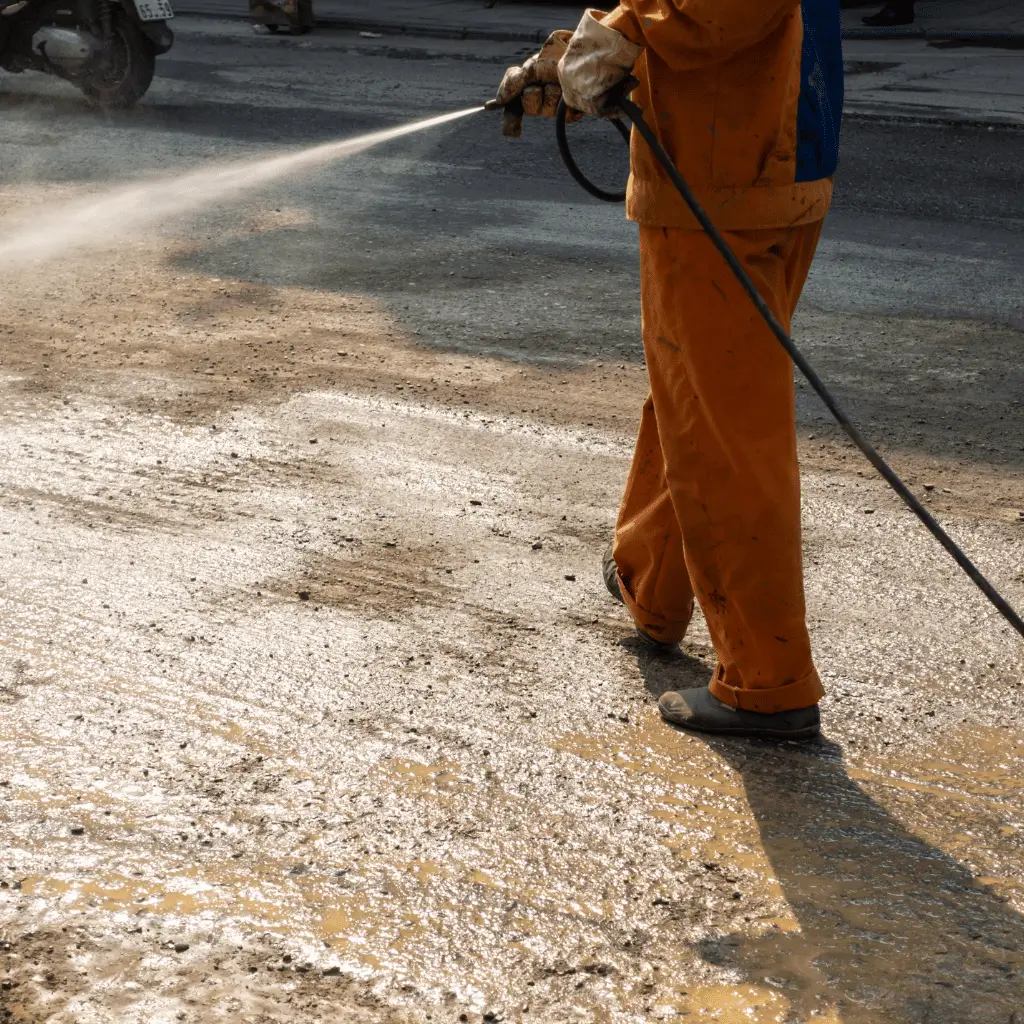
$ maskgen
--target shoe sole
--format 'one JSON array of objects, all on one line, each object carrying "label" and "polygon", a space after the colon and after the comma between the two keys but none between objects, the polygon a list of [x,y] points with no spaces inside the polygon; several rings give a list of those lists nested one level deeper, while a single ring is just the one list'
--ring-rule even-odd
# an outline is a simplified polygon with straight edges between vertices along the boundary
[{"label": "shoe sole", "polygon": [[787,731],[767,729],[723,728],[710,728],[689,722],[678,721],[666,714],[659,708],[659,713],[664,721],[676,727],[689,731],[712,735],[724,735],[740,737],[784,740],[805,741],[817,738],[820,734],[820,725],[796,731]]}]

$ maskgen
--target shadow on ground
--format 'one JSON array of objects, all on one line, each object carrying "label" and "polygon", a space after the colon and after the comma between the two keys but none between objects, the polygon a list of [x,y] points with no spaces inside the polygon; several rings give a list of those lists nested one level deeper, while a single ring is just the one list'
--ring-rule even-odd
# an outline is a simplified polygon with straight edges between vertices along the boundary
[{"label": "shadow on ground", "polygon": [[[697,950],[709,963],[738,971],[746,984],[764,986],[784,993],[795,1019],[804,1020],[834,1008],[843,1024],[965,1024],[1016,1024],[1024,985],[1024,919],[962,864],[908,829],[850,777],[841,746],[826,739],[802,745],[703,737],[711,751],[739,773],[771,872],[799,925],[799,930],[773,930],[759,938],[739,933],[701,941]],[[668,659],[647,656],[635,645],[646,688],[655,698],[668,689],[705,685],[711,677],[706,664],[685,654]]]},{"label": "shadow on ground", "polygon": [[[445,132],[354,160],[312,188],[313,222],[300,232],[214,244],[185,258],[184,266],[217,276],[237,274],[273,284],[296,285],[371,296],[426,347],[521,361],[578,363],[606,359],[642,364],[639,336],[639,280],[635,236],[617,209],[589,200],[566,178],[547,139],[534,138],[501,153],[476,119]],[[889,450],[1015,468],[1024,467],[1024,333],[983,320],[822,310],[806,303],[797,314],[793,332],[817,369],[868,435]],[[806,388],[798,393],[798,417],[805,429],[839,435],[818,399]],[[843,275],[846,269],[831,266],[820,272]],[[614,138],[603,140],[614,160]]]},{"label": "shadow on ground", "polygon": [[740,773],[770,866],[800,926],[799,932],[775,933],[756,940],[737,935],[716,945],[708,956],[737,969],[754,983],[782,985],[796,1012],[807,1015],[827,1000],[836,1004],[844,1024],[875,1024],[879,1019],[920,1024],[1010,1024],[1017,1020],[1024,983],[1024,920],[998,896],[979,883],[967,868],[907,829],[849,777],[840,747],[826,740],[800,748],[710,740],[710,747]]}]

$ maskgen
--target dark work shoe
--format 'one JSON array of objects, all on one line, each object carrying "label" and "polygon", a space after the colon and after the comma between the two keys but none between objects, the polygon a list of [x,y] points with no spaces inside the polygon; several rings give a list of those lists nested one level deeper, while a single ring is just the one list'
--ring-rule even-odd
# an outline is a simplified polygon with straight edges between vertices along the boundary
[{"label": "dark work shoe", "polygon": [[871,27],[895,27],[909,25],[914,22],[914,13],[913,4],[899,3],[888,3],[876,14],[862,18],[862,24]]},{"label": "dark work shoe", "polygon": [[[602,573],[606,587],[611,595],[620,603],[625,603],[622,594],[617,571],[617,567],[613,557],[613,545],[609,545],[603,558],[602,565]],[[635,631],[639,639],[652,653],[665,654],[674,652],[679,645],[675,642],[666,642],[658,640],[642,629],[634,624]]]},{"label": "dark work shoe", "polygon": [[606,587],[611,595],[620,603],[624,603],[618,578],[617,567],[613,557],[613,546],[611,543],[605,552],[602,563],[602,571],[603,577]]},{"label": "dark work shoe", "polygon": [[775,713],[760,713],[737,709],[722,702],[712,695],[708,686],[664,693],[659,700],[659,711],[665,720],[686,729],[717,734],[789,740],[805,740],[815,738],[820,732],[820,714],[817,706]]}]

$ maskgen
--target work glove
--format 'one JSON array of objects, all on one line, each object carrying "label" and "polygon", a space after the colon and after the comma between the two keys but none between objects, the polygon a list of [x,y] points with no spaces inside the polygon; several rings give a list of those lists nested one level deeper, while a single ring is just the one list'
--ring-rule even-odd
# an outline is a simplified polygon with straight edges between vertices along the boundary
[{"label": "work glove", "polygon": [[[559,83],[559,62],[573,33],[569,30],[558,30],[551,34],[539,52],[531,57],[521,66],[511,67],[506,71],[492,105],[503,107],[502,132],[504,136],[517,138],[521,135],[523,114],[549,118],[555,115],[562,92]],[[521,97],[522,111],[513,101]]]},{"label": "work glove", "polygon": [[606,93],[629,75],[643,48],[632,42],[621,33],[603,24],[591,10],[586,10],[558,63],[558,76],[564,98],[569,107],[582,113],[603,114],[601,101]]}]

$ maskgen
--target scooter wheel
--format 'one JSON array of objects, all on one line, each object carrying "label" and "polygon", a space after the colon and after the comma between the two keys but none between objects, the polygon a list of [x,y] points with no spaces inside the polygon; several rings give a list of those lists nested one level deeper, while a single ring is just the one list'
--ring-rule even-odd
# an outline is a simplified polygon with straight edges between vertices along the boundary
[{"label": "scooter wheel", "polygon": [[121,109],[134,106],[148,90],[155,72],[155,53],[151,44],[135,21],[120,11],[114,14],[111,27],[113,35],[110,66],[77,82],[88,100],[97,106],[109,109]]}]

